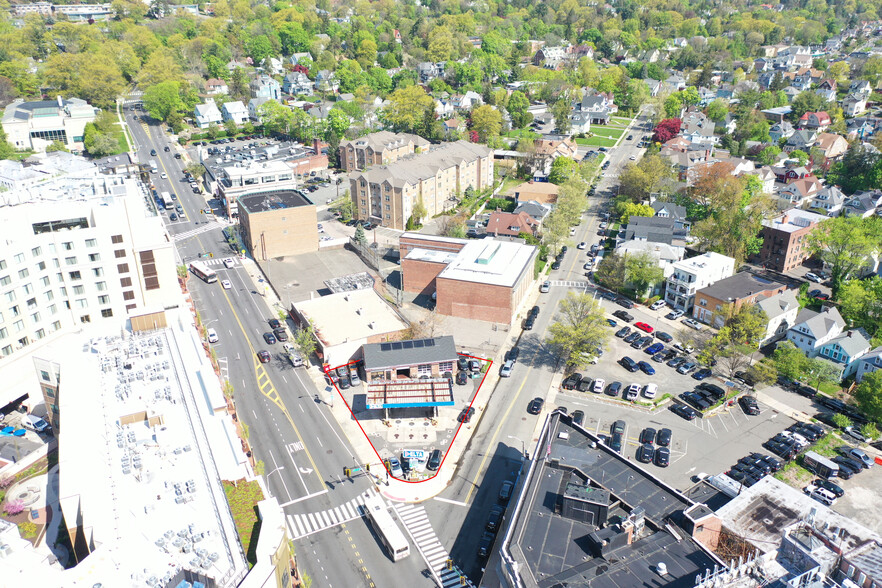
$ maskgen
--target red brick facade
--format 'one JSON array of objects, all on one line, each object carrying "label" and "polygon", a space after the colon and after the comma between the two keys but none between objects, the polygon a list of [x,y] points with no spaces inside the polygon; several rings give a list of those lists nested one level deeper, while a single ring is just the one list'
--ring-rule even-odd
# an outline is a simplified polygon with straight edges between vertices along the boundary
[{"label": "red brick facade", "polygon": [[504,323],[510,323],[514,314],[513,291],[507,287],[476,283],[467,283],[442,278],[436,280],[437,296],[437,310],[439,314],[484,321]]},{"label": "red brick facade", "polygon": [[401,268],[403,279],[403,288],[405,292],[420,294],[431,295],[435,290],[435,278],[446,268],[446,264],[419,260],[410,260],[402,258],[401,263]]}]

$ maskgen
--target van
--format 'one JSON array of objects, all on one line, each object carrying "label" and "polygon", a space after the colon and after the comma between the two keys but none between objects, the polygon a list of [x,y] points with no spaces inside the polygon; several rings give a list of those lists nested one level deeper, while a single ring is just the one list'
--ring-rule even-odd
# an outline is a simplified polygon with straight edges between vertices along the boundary
[{"label": "van", "polygon": [[836,496],[830,491],[824,488],[815,488],[810,495],[810,497],[828,506],[832,505],[836,498]]},{"label": "van", "polygon": [[207,336],[209,344],[210,343],[215,343],[219,340],[217,332],[213,328],[209,328],[207,331]]},{"label": "van", "polygon": [[27,429],[38,432],[43,432],[49,429],[49,424],[43,419],[31,414],[27,414],[22,418],[21,425],[22,426]]},{"label": "van", "polygon": [[642,393],[645,398],[652,399],[656,398],[658,386],[654,383],[649,383],[644,386]]}]

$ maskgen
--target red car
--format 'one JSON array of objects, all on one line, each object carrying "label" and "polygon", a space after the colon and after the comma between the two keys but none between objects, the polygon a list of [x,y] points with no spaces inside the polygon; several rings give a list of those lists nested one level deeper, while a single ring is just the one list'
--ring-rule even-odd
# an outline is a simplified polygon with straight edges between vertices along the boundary
[{"label": "red car", "polygon": [[635,324],[634,322],[634,327],[648,333],[652,333],[655,329],[653,327],[643,322],[636,322]]}]

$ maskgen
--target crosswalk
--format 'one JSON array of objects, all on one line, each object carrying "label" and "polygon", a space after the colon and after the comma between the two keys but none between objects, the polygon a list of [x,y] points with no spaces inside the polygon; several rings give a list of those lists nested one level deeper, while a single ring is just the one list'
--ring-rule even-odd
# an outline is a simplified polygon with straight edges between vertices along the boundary
[{"label": "crosswalk", "polygon": [[207,223],[200,225],[193,229],[184,232],[178,233],[173,236],[174,241],[177,242],[190,238],[199,234],[213,230],[222,226],[219,222],[212,221],[207,222]]},{"label": "crosswalk", "polygon": [[472,583],[466,579],[467,584],[462,584],[462,579],[466,578],[459,569],[453,566],[448,570],[447,563],[449,556],[447,550],[442,546],[433,529],[423,506],[419,505],[397,503],[394,507],[399,518],[403,523],[408,533],[429,566],[441,579],[443,588],[466,585],[473,587]]},{"label": "crosswalk", "polygon": [[550,281],[550,286],[564,287],[568,287],[586,289],[590,284],[586,281],[577,281],[555,280]]},{"label": "crosswalk", "polygon": [[337,507],[323,511],[314,513],[287,515],[287,521],[290,535],[292,539],[299,539],[320,531],[331,528],[363,516],[365,499],[376,493],[373,489]]},{"label": "crosswalk", "polygon": [[[219,257],[213,257],[215,258],[203,259],[199,260],[205,264],[209,266],[214,266],[223,265],[224,260],[229,258]],[[233,262],[239,262],[238,258],[235,255],[230,257],[235,261]]]}]

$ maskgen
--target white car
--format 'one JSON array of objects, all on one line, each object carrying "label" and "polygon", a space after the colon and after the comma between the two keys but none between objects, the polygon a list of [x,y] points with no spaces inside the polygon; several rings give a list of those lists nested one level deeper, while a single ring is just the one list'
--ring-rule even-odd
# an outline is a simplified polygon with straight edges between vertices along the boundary
[{"label": "white car", "polygon": [[215,343],[219,340],[217,332],[213,328],[209,328],[207,331],[207,336],[209,344],[210,343]]},{"label": "white car", "polygon": [[674,343],[673,348],[687,354],[693,353],[694,349],[690,344]]},{"label": "white car", "polygon": [[641,385],[636,383],[632,383],[626,391],[625,396],[625,400],[635,400],[638,396],[642,387]]},{"label": "white car", "polygon": [[223,263],[226,268],[232,268],[235,264],[235,260],[231,257],[227,257],[229,258],[224,259]]},{"label": "white car", "polygon": [[657,310],[662,308],[665,306],[665,302],[661,300],[654,302],[650,307],[651,310]]},{"label": "white car", "polygon": [[594,380],[592,388],[592,393],[602,393],[605,385],[605,380],[600,378]]},{"label": "white car", "polygon": [[586,249],[587,247],[587,243],[585,242],[581,242],[577,245],[577,249],[582,250]]},{"label": "white car", "polygon": [[548,281],[544,281],[540,286],[540,293],[548,293],[550,289],[550,282]]},{"label": "white car", "polygon": [[224,280],[220,282],[222,283],[221,284],[224,289],[231,289],[232,287],[232,285],[230,281],[228,280]]},{"label": "white car", "polygon": [[168,175],[164,172],[160,174],[161,179],[167,179]]},{"label": "white car", "polygon": [[694,319],[692,318],[687,318],[682,321],[682,323],[698,331],[702,330],[703,326]]},{"label": "white car", "polygon": [[632,161],[636,161],[637,157],[634,155],[632,155],[628,158]]},{"label": "white car", "polygon": [[822,283],[823,281],[820,277],[812,272],[808,272],[804,275],[806,279],[817,283]]},{"label": "white car", "polygon": [[576,227],[572,227],[570,230],[570,236],[575,236],[576,232]]},{"label": "white car", "polygon": [[585,263],[583,267],[584,270],[592,270],[593,268],[593,263],[589,261],[590,262]]},{"label": "white car", "polygon": [[684,311],[677,309],[676,309],[671,312],[664,318],[666,318],[670,320],[675,320],[684,315]]}]

